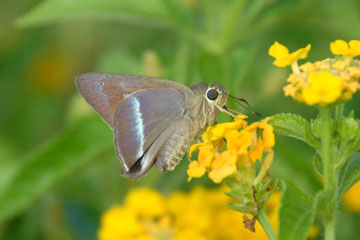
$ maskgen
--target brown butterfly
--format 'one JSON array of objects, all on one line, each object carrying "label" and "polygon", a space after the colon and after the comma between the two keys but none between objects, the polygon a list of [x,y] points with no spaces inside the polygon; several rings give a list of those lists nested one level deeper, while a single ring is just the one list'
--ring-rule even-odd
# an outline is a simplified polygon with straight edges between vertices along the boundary
[{"label": "brown butterfly", "polygon": [[173,170],[180,161],[196,135],[200,133],[205,127],[214,123],[219,112],[225,112],[232,116],[234,116],[226,106],[229,94],[223,86],[217,83],[208,84],[204,83],[199,83],[189,88],[181,84],[166,80],[150,77],[131,75],[120,75],[96,72],[83,74],[76,77],[76,84],[80,93],[85,99],[102,117],[114,131],[114,142],[118,156],[121,160],[123,168],[121,174],[129,178],[138,178],[148,173],[154,164],[159,172]]}]

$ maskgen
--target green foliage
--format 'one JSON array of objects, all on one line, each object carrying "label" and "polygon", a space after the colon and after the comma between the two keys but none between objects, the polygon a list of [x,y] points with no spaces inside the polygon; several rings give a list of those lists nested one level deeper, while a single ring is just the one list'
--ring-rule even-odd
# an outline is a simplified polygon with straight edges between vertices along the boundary
[{"label": "green foliage", "polygon": [[280,113],[282,114],[277,114],[273,116],[273,120],[272,124],[274,127],[275,133],[279,135],[295,138],[303,141],[314,147],[318,147],[318,143],[316,139],[314,138],[310,129],[310,125],[308,121],[302,117],[298,115],[285,113]]},{"label": "green foliage", "polygon": [[100,1],[94,0],[75,0],[71,1],[61,0],[50,0],[48,1],[44,1],[22,17],[18,19],[17,24],[22,27],[26,27],[51,23],[68,20],[72,20],[76,18],[87,17],[101,19],[109,19],[126,22],[137,22],[142,24],[159,26],[159,24],[164,25],[165,21],[168,17],[166,9],[161,0],[150,0],[146,1],[134,0],[121,0],[123,1],[109,0]]},{"label": "green foliage", "polygon": [[339,177],[340,175],[339,184],[339,192],[340,196],[344,194],[347,190],[357,182],[360,180],[360,152],[356,152],[351,158],[344,167],[340,170]]},{"label": "green foliage", "polygon": [[279,213],[279,233],[278,240],[299,240],[306,239],[308,231],[313,223],[314,218],[315,214],[315,210],[314,206],[313,199],[301,192],[296,186],[289,182],[285,182],[283,181],[281,185],[283,190],[282,195],[281,203]]},{"label": "green foliage", "polygon": [[323,174],[323,164],[322,159],[318,153],[315,153],[313,157],[313,164],[314,168],[319,175],[322,176]]},{"label": "green foliage", "polygon": [[104,152],[112,148],[112,137],[111,130],[97,117],[92,117],[78,122],[61,135],[31,154],[18,169],[16,173],[10,182],[7,189],[0,195],[0,220],[1,222],[19,213],[30,206],[34,201],[46,191],[60,181],[73,174],[78,170],[85,167],[92,160],[99,160]]},{"label": "green foliage", "polygon": [[[355,121],[357,122],[357,126],[354,126],[350,129],[347,131],[353,131],[354,133],[349,134],[353,140],[354,141],[350,142],[348,146],[346,146],[346,149],[349,155],[353,154],[352,153],[360,150],[360,130],[359,132],[360,124],[360,120],[358,119]],[[357,134],[354,134],[355,133]]]},{"label": "green foliage", "polygon": [[274,128],[276,134],[295,138],[301,140],[305,142],[305,130],[308,126],[309,124],[307,120],[303,118],[299,115],[282,113],[281,114],[277,114],[273,116],[273,120],[272,124]]}]

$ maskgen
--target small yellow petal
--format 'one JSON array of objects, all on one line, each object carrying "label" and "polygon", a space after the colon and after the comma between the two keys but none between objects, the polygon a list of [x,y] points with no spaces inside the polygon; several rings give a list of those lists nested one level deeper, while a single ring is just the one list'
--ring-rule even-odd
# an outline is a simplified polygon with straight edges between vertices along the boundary
[{"label": "small yellow petal", "polygon": [[251,134],[249,131],[243,130],[241,132],[234,130],[233,131],[229,131],[227,135],[226,136],[226,141],[228,149],[231,154],[236,156],[236,155],[240,154],[247,153],[247,150],[251,143]]},{"label": "small yellow petal", "polygon": [[330,44],[330,48],[331,52],[335,55],[342,55],[347,56],[345,55],[350,55],[350,49],[347,43],[343,40],[337,40],[331,43]]},{"label": "small yellow petal", "polygon": [[268,122],[273,120],[273,118],[272,117],[268,117],[264,119],[260,122],[259,127],[260,128],[266,128],[264,127],[268,126]]},{"label": "small yellow petal", "polygon": [[270,48],[269,51],[269,55],[277,59],[278,58],[284,58],[288,57],[289,53],[288,47],[287,49],[284,45],[283,45],[276,41]]},{"label": "small yellow petal", "polygon": [[266,149],[274,147],[275,143],[275,137],[273,127],[270,125],[266,125],[263,131],[264,147],[264,149]]},{"label": "small yellow petal", "polygon": [[351,55],[354,57],[360,55],[360,41],[358,40],[351,40],[349,43],[349,44],[351,51]]},{"label": "small yellow petal", "polygon": [[215,153],[213,145],[209,144],[204,144],[206,145],[200,146],[199,151],[198,160],[200,163],[202,165],[206,167],[210,167],[212,161],[214,157]]},{"label": "small yellow petal", "polygon": [[308,54],[308,52],[309,52],[311,48],[311,44],[308,44],[305,48],[301,48],[298,50],[290,54],[290,61],[293,62],[299,59],[303,59],[307,58]]},{"label": "small yellow petal", "polygon": [[280,67],[285,67],[291,64],[288,60],[290,55],[289,52],[289,50],[283,45],[277,42],[275,42],[269,49],[269,55],[275,58],[275,60],[273,63],[275,66]]},{"label": "small yellow petal", "polygon": [[255,147],[255,149],[250,150],[249,153],[250,160],[254,163],[258,160],[260,161],[262,160],[262,156],[264,149],[264,142],[259,136],[259,138]]},{"label": "small yellow petal", "polygon": [[200,147],[205,145],[205,143],[196,143],[198,144],[194,144],[190,146],[189,153],[190,157],[191,157],[193,152],[197,151]]},{"label": "small yellow petal", "polygon": [[215,159],[212,163],[211,168],[212,168],[210,172],[209,173],[209,178],[212,179],[215,183],[219,183],[225,178],[235,173],[237,169],[236,166],[237,157],[233,155],[228,151],[225,151],[215,158]]},{"label": "small yellow petal", "polygon": [[189,177],[188,180],[189,182],[194,176],[194,178],[198,178],[202,176],[206,173],[206,169],[204,165],[197,161],[193,161],[189,164],[188,168],[187,173]]},{"label": "small yellow petal", "polygon": [[232,175],[237,171],[236,166],[224,166],[221,168],[214,169],[209,172],[209,178],[215,183],[219,183],[224,179]]}]

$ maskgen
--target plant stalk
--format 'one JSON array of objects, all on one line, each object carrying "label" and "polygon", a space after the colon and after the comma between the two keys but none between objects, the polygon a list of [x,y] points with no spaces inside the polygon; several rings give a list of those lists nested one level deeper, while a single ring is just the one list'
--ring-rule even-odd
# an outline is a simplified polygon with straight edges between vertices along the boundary
[{"label": "plant stalk", "polygon": [[261,207],[259,210],[258,215],[258,219],[265,232],[269,238],[271,240],[276,240],[277,238],[277,236],[266,214],[264,207]]},{"label": "plant stalk", "polygon": [[331,155],[332,151],[332,139],[331,116],[331,108],[321,108],[320,111],[321,121],[323,125],[321,138],[322,142],[322,149],[321,149],[323,164],[324,188],[325,192],[327,190],[333,191],[333,195],[329,200],[326,213],[324,217],[325,224],[325,240],[335,240],[335,221],[336,199],[336,189],[337,185],[335,168],[335,164],[333,160]]}]

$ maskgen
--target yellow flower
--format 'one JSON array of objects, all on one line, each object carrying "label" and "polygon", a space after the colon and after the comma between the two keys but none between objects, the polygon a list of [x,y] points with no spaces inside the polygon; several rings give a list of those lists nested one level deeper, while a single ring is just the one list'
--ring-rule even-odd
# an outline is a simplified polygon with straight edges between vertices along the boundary
[{"label": "yellow flower", "polygon": [[119,206],[114,206],[107,211],[101,218],[101,228],[98,233],[98,238],[101,240],[107,240],[126,239],[141,234],[143,234],[145,230],[144,226],[139,223],[136,216],[135,212],[128,208]]},{"label": "yellow flower", "polygon": [[211,166],[211,170],[209,173],[209,178],[213,180],[213,182],[218,183],[219,183],[225,178],[232,175],[236,172],[237,168],[236,165],[237,157],[233,155],[228,151],[225,151],[215,158]]},{"label": "yellow flower", "polygon": [[227,133],[226,137],[227,145],[228,149],[232,155],[243,154],[247,153],[249,147],[251,143],[251,139],[252,135],[249,131],[243,130],[240,132],[237,130],[232,130]]},{"label": "yellow flower", "polygon": [[[268,117],[260,122],[255,122],[248,126],[244,116],[239,116],[232,122],[218,124],[214,126],[210,126],[202,135],[204,142],[192,145],[190,148],[190,154],[199,149],[198,161],[192,161],[189,165],[187,172],[189,182],[193,177],[197,178],[203,176],[208,170],[208,177],[216,183],[220,183],[225,178],[233,175],[238,171],[238,167],[237,163],[249,170],[254,167],[253,165],[257,160],[261,161],[263,156],[264,151],[268,152],[275,144],[275,139],[273,127],[267,123],[272,119]],[[219,144],[221,142],[226,142],[227,149]],[[262,133],[262,137],[258,137],[258,133]]]},{"label": "yellow flower", "polygon": [[342,55],[346,57],[354,57],[360,55],[360,41],[356,40],[352,40],[348,43],[342,40],[337,40],[333,42],[330,45],[331,52],[335,55]]},{"label": "yellow flower", "polygon": [[339,98],[342,92],[342,79],[326,71],[323,71],[319,73],[314,72],[310,73],[309,80],[310,85],[302,89],[302,95],[304,100],[308,105],[312,105],[319,104],[323,106],[333,103]]},{"label": "yellow flower", "polygon": [[359,181],[351,187],[344,195],[342,198],[343,202],[347,208],[354,212],[359,213],[360,215],[360,181]]},{"label": "yellow flower", "polygon": [[[225,188],[210,189],[206,189],[202,187],[198,187],[188,192],[175,192],[166,197],[161,196],[165,202],[165,211],[158,218],[142,217],[137,217],[133,209],[126,205],[120,206],[114,206],[104,213],[101,219],[101,225],[98,234],[99,240],[172,240],[195,239],[201,240],[236,239],[243,239],[262,240],[268,238],[258,221],[255,225],[256,231],[254,234],[244,227],[243,222],[243,214],[232,210],[226,206],[226,202],[230,200],[224,193]],[[265,210],[272,225],[276,231],[278,223],[277,216],[280,203],[280,192],[275,192],[270,198],[265,205]],[[164,218],[166,223],[164,227],[159,227],[160,223]],[[155,190],[147,189],[148,191],[152,192]]]},{"label": "yellow flower", "polygon": [[[360,61],[352,58],[356,56],[360,55],[360,41],[356,40],[352,40],[348,43],[342,40],[337,40],[330,44],[331,51],[335,54],[344,56],[346,58],[337,58],[333,59],[329,58],[314,62],[307,62],[299,67],[296,59],[305,58],[310,49],[310,45],[293,53],[289,53],[288,49],[284,46],[276,42],[269,50],[269,54],[276,58],[274,65],[281,67],[291,65],[293,73],[290,74],[287,79],[288,84],[283,89],[285,96],[290,96],[300,102],[304,102],[309,105],[319,105],[323,107],[332,103],[341,103],[350,99],[354,93],[360,89]],[[330,79],[325,80],[325,76]]]},{"label": "yellow flower", "polygon": [[[165,210],[164,206],[165,204],[163,197],[157,192],[151,189],[145,188],[139,188],[134,190],[133,190],[128,193],[125,199],[125,204],[137,214],[140,216],[145,217],[157,217],[163,214]],[[146,201],[143,200],[146,199]]]},{"label": "yellow flower", "polygon": [[289,50],[283,45],[277,42],[276,42],[270,47],[269,51],[269,55],[275,58],[275,60],[273,64],[278,67],[285,67],[291,65],[298,60],[307,58],[307,55],[311,48],[311,45],[309,44],[304,48],[302,48],[292,53],[289,53]]}]

